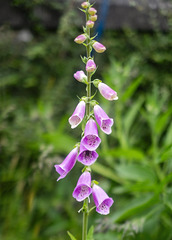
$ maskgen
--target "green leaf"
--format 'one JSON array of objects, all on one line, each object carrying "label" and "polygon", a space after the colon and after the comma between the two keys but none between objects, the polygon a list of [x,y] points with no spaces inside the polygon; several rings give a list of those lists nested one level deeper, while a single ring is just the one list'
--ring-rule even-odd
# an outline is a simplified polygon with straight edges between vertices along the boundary
[{"label": "green leaf", "polygon": [[87,59],[84,55],[84,57],[80,56],[82,61],[82,62],[86,64],[87,63]]},{"label": "green leaf", "polygon": [[50,132],[42,135],[44,141],[49,144],[51,144],[55,147],[55,151],[60,152],[67,153],[73,148],[76,143],[76,141],[70,136],[64,133],[63,133],[56,131],[54,132]]},{"label": "green leaf", "polygon": [[168,122],[169,122],[172,111],[172,107],[168,107],[170,108],[164,113],[161,113],[161,114],[157,120],[155,126],[155,130],[157,134],[161,135],[163,132]]},{"label": "green leaf", "polygon": [[103,156],[111,156],[115,157],[124,158],[128,160],[139,160],[137,161],[143,160],[145,156],[144,157],[144,153],[139,149],[133,148],[115,148],[115,149],[104,151],[102,153]]},{"label": "green leaf", "polygon": [[92,164],[92,170],[103,176],[112,180],[116,182],[120,183],[124,182],[123,179],[118,176],[117,175],[113,170],[101,164],[96,162],[93,166]]},{"label": "green leaf", "polygon": [[172,121],[170,125],[168,128],[168,130],[165,136],[165,141],[164,141],[166,146],[167,145],[168,145],[172,143]]},{"label": "green leaf", "polygon": [[93,236],[94,232],[94,226],[91,226],[88,233],[87,238],[87,240],[94,240]]},{"label": "green leaf", "polygon": [[76,239],[68,230],[67,232],[71,240],[76,240]]},{"label": "green leaf", "polygon": [[164,199],[162,200],[164,200],[164,204],[172,211],[172,188],[168,189],[167,191],[164,195]]},{"label": "green leaf", "polygon": [[139,99],[134,103],[132,105],[128,110],[125,115],[124,119],[124,123],[125,133],[128,135],[129,132],[131,127],[134,123],[136,117],[139,112],[139,110],[141,107],[144,101],[144,100],[145,99],[141,98]]},{"label": "green leaf", "polygon": [[140,198],[136,198],[133,200],[129,201],[129,203],[125,206],[117,211],[115,213],[112,217],[112,221],[116,222],[121,221],[127,219],[128,221],[128,218],[146,209],[151,206],[154,206],[155,203],[158,202],[158,197],[153,195],[154,194],[146,194],[139,197]]},{"label": "green leaf", "polygon": [[133,83],[130,84],[130,85],[125,92],[121,98],[122,101],[124,102],[130,98],[131,98],[132,94],[133,95],[137,88],[140,84],[143,78],[143,76],[140,76],[134,80]]},{"label": "green leaf", "polygon": [[116,170],[120,177],[125,179],[130,180],[144,182],[148,181],[149,182],[156,182],[156,176],[153,170],[148,166],[132,163],[128,164],[123,164],[116,166]]}]

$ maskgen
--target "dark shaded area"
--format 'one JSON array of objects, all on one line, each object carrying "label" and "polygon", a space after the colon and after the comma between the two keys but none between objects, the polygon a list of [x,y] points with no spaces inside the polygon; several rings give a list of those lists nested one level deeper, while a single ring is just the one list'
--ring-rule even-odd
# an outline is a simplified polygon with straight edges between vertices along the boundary
[{"label": "dark shaded area", "polygon": [[[160,29],[165,31],[169,30],[168,20],[172,14],[172,3],[169,1],[160,1],[155,0],[149,1],[145,1],[125,0],[121,1],[115,0],[111,0],[109,3],[109,10],[107,18],[106,28],[111,29],[120,29],[126,27],[139,30],[152,30],[156,27]],[[38,1],[38,3],[35,1],[9,0],[1,1],[0,18],[0,25],[6,24],[10,26],[15,29],[28,28],[32,28],[32,25],[36,23],[36,22],[40,24],[45,28],[51,30],[55,30],[59,23],[59,19],[63,12],[66,7],[67,3],[73,5],[75,9],[82,1],[62,1],[58,0],[50,1],[45,0],[43,1]],[[104,4],[103,1],[98,0],[95,5],[97,9],[100,9],[101,5]],[[84,19],[82,13],[80,18]],[[80,25],[80,22],[77,23]]]}]

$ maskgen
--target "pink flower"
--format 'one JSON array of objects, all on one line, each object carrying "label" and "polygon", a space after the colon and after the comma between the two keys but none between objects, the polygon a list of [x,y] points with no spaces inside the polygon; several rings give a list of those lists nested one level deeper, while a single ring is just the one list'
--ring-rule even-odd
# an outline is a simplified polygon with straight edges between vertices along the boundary
[{"label": "pink flower", "polygon": [[100,43],[96,41],[95,41],[93,45],[93,49],[94,48],[96,52],[101,53],[103,53],[106,49],[106,47]]},{"label": "pink flower", "polygon": [[90,166],[91,165],[97,160],[98,156],[98,155],[96,151],[91,151],[87,149],[81,144],[80,147],[80,152],[77,159],[78,159],[78,161],[87,166]]},{"label": "pink flower", "polygon": [[93,199],[95,203],[96,207],[96,211],[101,214],[104,215],[105,215],[109,214],[110,210],[110,208],[114,202],[112,198],[109,198],[109,197],[102,188],[95,184],[94,184],[92,189],[92,193]]},{"label": "pink flower", "polygon": [[84,101],[80,101],[76,107],[72,115],[69,119],[69,123],[70,123],[72,129],[77,127],[80,124],[84,117],[85,113],[85,103]]},{"label": "pink flower", "polygon": [[94,21],[88,20],[86,23],[86,24],[89,28],[93,28],[94,26]]},{"label": "pink flower", "polygon": [[112,101],[112,100],[116,100],[118,99],[117,92],[116,92],[107,85],[101,82],[98,84],[98,88],[102,96],[106,99]]},{"label": "pink flower", "polygon": [[73,196],[76,200],[80,202],[84,200],[85,198],[90,197],[88,196],[92,193],[91,184],[91,174],[89,172],[85,171],[80,177],[75,188],[73,192]]},{"label": "pink flower", "polygon": [[92,118],[90,118],[87,123],[85,127],[84,137],[81,140],[81,145],[83,145],[86,149],[90,151],[94,151],[99,145],[101,141],[101,140],[98,135],[98,131],[96,123]]},{"label": "pink flower", "polygon": [[86,35],[84,34],[80,34],[82,35],[77,36],[74,40],[76,43],[81,44],[86,40]]},{"label": "pink flower", "polygon": [[77,81],[81,82],[85,82],[87,79],[87,77],[83,71],[81,70],[82,71],[77,71],[74,75],[74,77]]},{"label": "pink flower", "polygon": [[97,20],[98,16],[96,14],[91,16],[90,15],[90,20],[94,22]]},{"label": "pink flower", "polygon": [[86,67],[86,71],[89,72],[94,72],[96,70],[96,66],[95,62],[91,59],[90,58],[87,62]]},{"label": "pink flower", "polygon": [[106,133],[106,134],[110,134],[112,132],[111,128],[113,124],[113,119],[108,117],[108,116],[104,111],[99,105],[95,105],[94,108],[94,115],[96,119],[96,120],[100,127],[102,131]]},{"label": "pink flower", "polygon": [[94,15],[98,12],[97,11],[95,8],[91,7],[88,11],[90,15]]},{"label": "pink flower", "polygon": [[91,5],[87,2],[83,2],[81,5],[83,9],[84,8],[85,9],[89,7]]},{"label": "pink flower", "polygon": [[56,180],[58,181],[66,176],[71,170],[74,166],[75,165],[78,153],[78,147],[75,148],[71,151],[60,165],[54,165],[54,166],[56,170],[60,175],[60,177]]}]

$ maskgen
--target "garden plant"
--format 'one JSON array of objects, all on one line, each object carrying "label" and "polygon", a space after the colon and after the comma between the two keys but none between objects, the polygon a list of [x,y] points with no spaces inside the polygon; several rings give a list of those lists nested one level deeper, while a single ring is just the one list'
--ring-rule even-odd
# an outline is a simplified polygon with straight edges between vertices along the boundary
[{"label": "garden plant", "polygon": [[[110,213],[110,208],[114,202],[99,185],[98,181],[92,180],[91,182],[91,165],[97,160],[98,156],[96,150],[100,144],[101,140],[98,134],[97,122],[103,132],[108,135],[112,132],[111,128],[114,122],[99,105],[99,103],[93,97],[97,94],[92,95],[92,84],[96,87],[104,98],[110,101],[117,100],[118,98],[117,93],[107,85],[98,79],[92,79],[97,69],[92,52],[93,48],[98,53],[103,53],[106,49],[106,47],[94,39],[96,36],[91,37],[91,32],[97,19],[97,11],[90,2],[89,0],[81,4],[82,8],[81,10],[86,14],[86,25],[83,29],[83,33],[76,37],[74,41],[78,44],[83,44],[86,48],[86,56],[80,57],[85,65],[86,75],[83,70],[78,71],[74,74],[74,78],[81,83],[86,84],[86,96],[82,96],[75,110],[69,120],[72,129],[75,128],[83,121],[82,126],[81,142],[76,144],[74,149],[70,152],[62,163],[54,166],[56,170],[61,176],[56,180],[58,181],[66,176],[74,166],[77,160],[84,165],[81,175],[73,192],[73,197],[79,202],[83,202],[83,207],[78,211],[83,213],[82,240],[92,239],[93,231],[89,232],[89,237],[87,232],[88,226],[88,218],[90,213],[95,207],[89,208],[90,197],[91,193],[95,203],[96,211],[100,214],[106,215]],[[68,231],[69,236],[74,240],[74,236]]]}]

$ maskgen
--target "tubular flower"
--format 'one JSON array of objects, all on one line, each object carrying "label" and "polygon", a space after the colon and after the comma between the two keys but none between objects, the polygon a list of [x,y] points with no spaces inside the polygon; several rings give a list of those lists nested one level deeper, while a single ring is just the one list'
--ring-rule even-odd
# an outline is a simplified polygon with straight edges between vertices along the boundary
[{"label": "tubular flower", "polygon": [[56,180],[58,181],[66,176],[71,170],[74,166],[75,165],[78,153],[78,147],[75,148],[71,151],[60,165],[54,165],[54,166],[56,170],[60,175],[60,177]]},{"label": "tubular flower", "polygon": [[95,23],[93,22],[95,21],[88,20],[86,24],[87,27],[92,28],[93,28]]},{"label": "tubular flower", "polygon": [[102,44],[96,41],[95,41],[93,45],[93,49],[94,48],[96,52],[101,53],[103,53],[106,49],[106,47]]},{"label": "tubular flower", "polygon": [[85,171],[80,177],[75,188],[73,192],[73,196],[76,200],[80,202],[84,200],[85,198],[90,197],[88,196],[92,193],[91,184],[91,174],[89,172]]},{"label": "tubular flower", "polygon": [[81,82],[85,82],[87,79],[87,77],[83,71],[81,70],[82,71],[77,71],[74,75],[74,77],[77,81]]},{"label": "tubular flower", "polygon": [[91,7],[91,9],[90,7],[88,11],[90,15],[94,15],[98,12],[97,11],[95,8]]},{"label": "tubular flower", "polygon": [[96,207],[96,211],[101,214],[104,215],[105,215],[109,214],[110,210],[111,205],[112,207],[113,202],[114,202],[112,198],[109,198],[109,197],[102,188],[95,184],[94,183],[92,190],[93,199],[95,203]]},{"label": "tubular flower", "polygon": [[82,35],[77,36],[74,40],[76,43],[81,44],[86,40],[86,35],[84,34],[80,34]]},{"label": "tubular flower", "polygon": [[85,127],[84,137],[81,140],[81,145],[82,145],[87,149],[91,151],[94,151],[99,145],[101,141],[101,140],[98,135],[98,131],[96,123],[92,118],[90,118]]},{"label": "tubular flower", "polygon": [[76,107],[72,115],[69,119],[69,123],[70,123],[72,129],[77,127],[80,124],[84,117],[85,113],[85,103],[84,101],[80,101]]},{"label": "tubular flower", "polygon": [[101,82],[98,84],[98,88],[102,96],[106,99],[112,101],[112,100],[116,100],[118,99],[117,92],[116,92],[107,85]]},{"label": "tubular flower", "polygon": [[89,72],[94,72],[96,70],[96,66],[95,62],[91,59],[90,58],[87,62],[86,67],[86,71]]},{"label": "tubular flower", "polygon": [[80,152],[77,159],[78,159],[78,161],[87,166],[89,166],[93,164],[97,159],[98,157],[98,155],[96,151],[91,151],[87,149],[82,145],[80,145]]},{"label": "tubular flower", "polygon": [[101,130],[107,134],[110,134],[112,132],[111,128],[113,124],[113,119],[108,117],[108,116],[104,111],[99,105],[95,105],[94,108],[94,114],[95,118],[101,129]]}]

